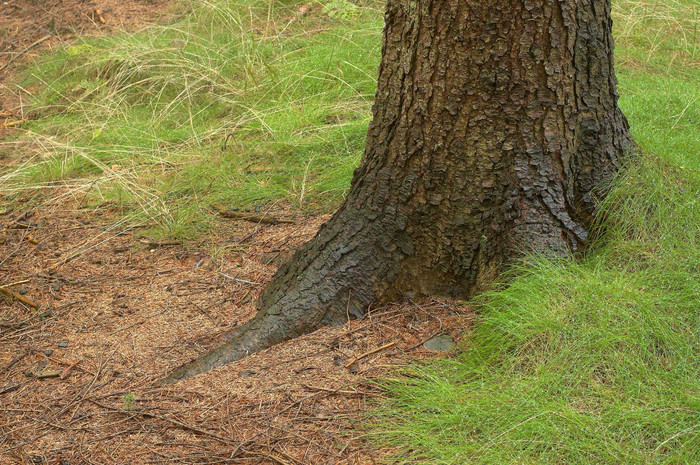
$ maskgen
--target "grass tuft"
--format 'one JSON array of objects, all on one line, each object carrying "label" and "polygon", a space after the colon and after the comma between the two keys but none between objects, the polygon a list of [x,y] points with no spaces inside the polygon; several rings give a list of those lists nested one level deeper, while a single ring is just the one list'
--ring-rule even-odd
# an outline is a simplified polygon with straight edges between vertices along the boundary
[{"label": "grass tuft", "polygon": [[456,359],[413,368],[388,384],[393,398],[375,413],[380,443],[398,448],[396,463],[446,464],[561,463],[689,464],[700,462],[700,251],[700,175],[672,167],[657,158],[648,155],[621,178],[603,208],[607,230],[603,248],[582,262],[534,259],[526,266],[514,268],[508,286],[477,297],[482,319],[468,339],[464,353]]}]

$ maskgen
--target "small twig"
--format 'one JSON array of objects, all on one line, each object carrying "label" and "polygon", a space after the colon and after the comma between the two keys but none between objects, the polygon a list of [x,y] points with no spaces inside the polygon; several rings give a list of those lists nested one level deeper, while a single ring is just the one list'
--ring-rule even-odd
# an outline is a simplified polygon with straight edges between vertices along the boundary
[{"label": "small twig", "polygon": [[[283,432],[287,434],[298,438],[308,443],[316,446],[335,456],[339,456],[340,455],[325,447],[321,444],[314,440],[310,439],[295,432],[272,423],[267,422],[263,421],[253,420],[256,423],[263,426],[267,429],[276,429]],[[294,458],[287,455],[287,457],[296,462]]]},{"label": "small twig", "polygon": [[32,217],[34,215],[34,211],[30,209],[23,213],[15,219],[15,222],[21,222]]},{"label": "small twig", "polygon": [[261,285],[261,283],[254,282],[231,276],[221,272],[219,272],[220,275],[228,279],[247,284],[256,285]]},{"label": "small twig", "polygon": [[3,122],[1,125],[0,123],[0,127],[5,128],[16,126],[26,122],[28,120],[19,119],[19,120],[9,121]]},{"label": "small twig", "polygon": [[280,411],[276,413],[278,417],[289,410],[309,399],[310,399],[324,393],[324,391],[318,391],[310,395],[304,397],[292,403]]},{"label": "small twig", "polygon": [[181,241],[175,240],[164,240],[162,241],[157,241],[149,242],[148,244],[148,248],[151,249],[159,248],[164,247],[181,245]]},{"label": "small twig", "polygon": [[120,328],[108,334],[108,336],[111,336],[120,332],[127,330],[144,323],[148,320],[146,319],[142,319],[132,324],[122,328]]},{"label": "small twig", "polygon": [[132,324],[122,328],[120,328],[108,334],[109,337],[115,334],[132,328],[139,325],[143,324],[149,320],[150,318],[164,314],[168,309],[169,307],[166,305],[161,312],[156,312]]},{"label": "small twig", "polygon": [[3,395],[14,391],[19,389],[19,388],[23,386],[23,384],[15,384],[17,385],[12,385],[1,390],[0,391],[0,395]]},{"label": "small twig", "polygon": [[43,350],[30,349],[36,353],[42,354],[49,360],[60,365],[69,366],[72,368],[76,368],[82,372],[95,377],[95,372],[92,371],[83,367],[78,367],[71,362],[59,358],[48,356],[46,356]]},{"label": "small twig", "polygon": [[287,462],[280,458],[276,456],[262,452],[257,452],[255,453],[251,453],[254,455],[258,455],[257,456],[269,459],[281,465],[289,465],[289,462]]},{"label": "small twig", "polygon": [[8,371],[16,364],[24,358],[29,352],[30,351],[26,350],[23,353],[17,356],[10,361],[4,368],[0,369],[0,373],[2,373]]},{"label": "small twig", "polygon": [[24,279],[24,280],[13,282],[8,284],[0,285],[0,287],[2,287],[9,288],[9,287],[21,284],[23,284],[27,283],[31,281],[30,279]]},{"label": "small twig", "polygon": [[238,300],[235,304],[237,306],[241,305],[245,300],[247,302],[251,299],[246,300],[250,294],[251,292],[251,288],[247,288],[247,290],[243,297]]},{"label": "small twig", "polygon": [[359,394],[364,394],[361,392],[356,390],[354,391],[350,391],[338,389],[334,389],[326,388],[318,386],[313,386],[305,384],[302,384],[303,387],[310,390],[322,391],[331,393],[344,394],[352,395]]},{"label": "small twig", "polygon": [[103,361],[99,364],[98,368],[91,381],[83,386],[83,388],[58,412],[54,414],[54,418],[58,418],[71,408],[75,404],[81,402],[90,391],[93,387],[100,376],[104,368],[110,361],[116,352],[119,346],[116,347],[110,354],[107,359]]},{"label": "small twig", "polygon": [[78,360],[67,367],[61,372],[60,377],[61,380],[65,379],[68,375],[71,369],[77,366],[81,361],[80,359]]},{"label": "small twig", "polygon": [[9,296],[23,303],[29,307],[36,309],[39,309],[39,304],[11,290],[4,287],[0,287],[0,292],[4,293]]},{"label": "small twig", "polygon": [[443,332],[442,326],[441,328],[434,332],[429,336],[426,338],[421,340],[416,344],[407,349],[407,352],[411,351],[415,349],[425,343],[439,334]]},{"label": "small twig", "polygon": [[134,410],[130,411],[123,410],[103,404],[89,398],[88,401],[102,408],[115,412],[131,416],[134,415],[140,415],[147,418],[159,419],[165,421],[181,428],[187,430],[215,439],[223,443],[231,445],[238,445],[238,442],[222,436],[179,421],[174,419],[159,415],[143,411],[138,411]]},{"label": "small twig", "polygon": [[345,365],[345,368],[349,368],[355,364],[362,359],[381,351],[391,347],[395,345],[397,341],[394,341],[378,348],[372,350],[364,353],[352,360]]}]

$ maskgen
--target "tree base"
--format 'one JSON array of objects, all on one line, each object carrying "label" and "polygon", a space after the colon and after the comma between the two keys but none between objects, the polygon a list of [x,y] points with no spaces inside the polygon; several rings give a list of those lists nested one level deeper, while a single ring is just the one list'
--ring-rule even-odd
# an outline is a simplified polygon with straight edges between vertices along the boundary
[{"label": "tree base", "polygon": [[486,4],[429,0],[415,4],[389,0],[376,98],[362,165],[356,170],[348,196],[334,217],[278,271],[261,295],[258,314],[224,345],[178,369],[165,380],[170,382],[205,371],[325,326],[361,316],[370,304],[431,295],[467,298],[504,264],[528,251],[563,256],[583,248],[596,204],[596,187],[610,180],[618,170],[625,152],[632,147],[628,123],[617,105],[609,1],[573,0],[516,2],[500,0]]}]

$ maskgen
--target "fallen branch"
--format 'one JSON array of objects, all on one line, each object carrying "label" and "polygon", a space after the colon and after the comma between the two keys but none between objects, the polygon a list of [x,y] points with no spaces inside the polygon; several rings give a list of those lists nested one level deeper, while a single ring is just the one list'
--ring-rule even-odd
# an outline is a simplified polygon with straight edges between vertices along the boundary
[{"label": "fallen branch", "polygon": [[39,308],[39,304],[11,290],[4,287],[0,287],[0,292],[6,294],[12,298],[17,300],[32,308],[37,309]]},{"label": "fallen branch", "polygon": [[218,204],[212,204],[212,206],[223,218],[236,219],[255,223],[270,224],[293,224],[294,221],[286,219],[282,219],[264,215],[258,215],[245,212],[241,212],[229,210]]},{"label": "fallen branch", "polygon": [[355,364],[362,359],[393,346],[397,343],[394,341],[378,348],[372,350],[364,353],[357,357],[352,360],[345,365],[345,368],[349,368]]}]

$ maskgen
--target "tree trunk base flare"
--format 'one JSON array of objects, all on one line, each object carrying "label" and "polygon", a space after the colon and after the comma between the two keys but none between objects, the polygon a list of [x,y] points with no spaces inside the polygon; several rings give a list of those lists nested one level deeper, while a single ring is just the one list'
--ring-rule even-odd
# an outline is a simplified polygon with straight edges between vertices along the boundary
[{"label": "tree trunk base flare", "polygon": [[501,265],[529,251],[563,256],[583,248],[601,187],[618,171],[625,153],[633,148],[626,119],[618,108],[609,0],[500,0],[480,1],[448,0],[388,1],[377,92],[362,164],[355,172],[347,198],[332,218],[280,269],[258,299],[259,313],[224,345],[173,372],[167,382],[191,376],[325,326],[342,324],[350,318],[361,317],[369,305],[432,295],[467,298],[493,278]]}]

